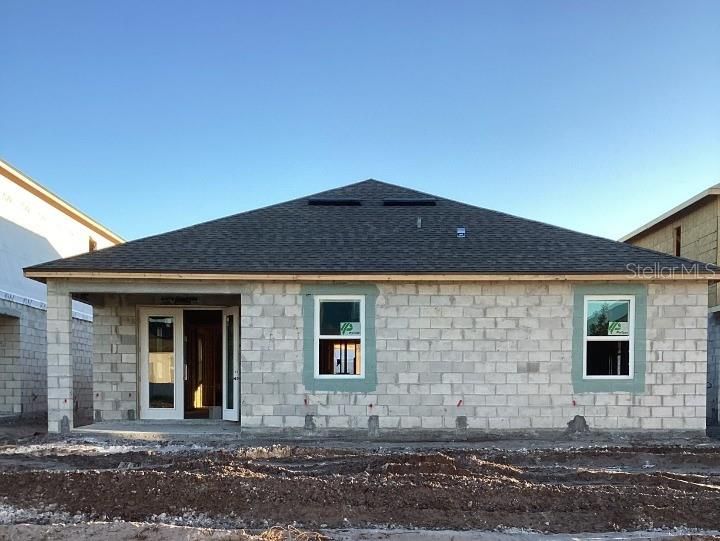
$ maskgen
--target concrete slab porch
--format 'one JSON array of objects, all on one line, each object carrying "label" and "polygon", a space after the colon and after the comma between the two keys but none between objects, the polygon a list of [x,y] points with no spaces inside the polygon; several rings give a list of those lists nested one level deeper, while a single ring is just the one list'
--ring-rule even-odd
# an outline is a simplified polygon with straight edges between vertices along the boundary
[{"label": "concrete slab porch", "polygon": [[180,420],[176,421],[162,420],[143,420],[139,421],[114,421],[98,422],[80,427],[74,427],[71,432],[75,435],[98,436],[126,439],[133,439],[153,441],[186,440],[236,440],[242,437],[242,430],[238,423],[216,420]]}]

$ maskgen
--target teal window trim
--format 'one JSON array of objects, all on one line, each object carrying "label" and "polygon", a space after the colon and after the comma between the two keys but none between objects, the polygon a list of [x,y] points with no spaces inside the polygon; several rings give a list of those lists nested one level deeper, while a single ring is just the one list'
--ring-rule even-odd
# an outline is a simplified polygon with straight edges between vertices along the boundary
[{"label": "teal window trim", "polygon": [[[304,285],[301,290],[303,317],[303,383],[307,391],[364,392],[372,392],[376,390],[377,384],[376,342],[375,323],[375,311],[376,303],[379,292],[377,287],[371,284],[320,284],[318,285]],[[316,296],[326,295],[339,296],[364,296],[364,360],[364,377],[340,378],[319,378],[315,376],[315,323]]]},{"label": "teal window trim", "polygon": [[[574,302],[573,307],[572,364],[571,374],[574,393],[625,392],[635,394],[641,394],[645,392],[646,353],[647,346],[646,339],[647,309],[647,286],[642,284],[597,284],[593,285],[576,285],[573,289]],[[626,378],[588,379],[584,377],[584,360],[585,342],[584,338],[585,320],[585,297],[594,295],[617,295],[626,296],[630,295],[634,297],[633,378]]]}]

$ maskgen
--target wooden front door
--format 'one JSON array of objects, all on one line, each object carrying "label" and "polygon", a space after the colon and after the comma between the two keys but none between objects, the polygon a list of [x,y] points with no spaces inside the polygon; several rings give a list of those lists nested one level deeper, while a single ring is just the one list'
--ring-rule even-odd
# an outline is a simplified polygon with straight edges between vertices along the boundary
[{"label": "wooden front door", "polygon": [[222,310],[185,310],[185,349],[184,406],[184,418],[222,418],[223,370],[223,330],[222,325],[223,319]]}]

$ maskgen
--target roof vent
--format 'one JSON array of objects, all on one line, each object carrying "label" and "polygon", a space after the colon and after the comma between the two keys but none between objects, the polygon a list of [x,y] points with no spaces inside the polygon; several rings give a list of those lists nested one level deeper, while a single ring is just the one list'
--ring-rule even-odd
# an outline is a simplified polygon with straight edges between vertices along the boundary
[{"label": "roof vent", "polygon": [[356,199],[342,198],[312,198],[308,200],[308,205],[315,206],[361,206],[362,203],[361,200]]},{"label": "roof vent", "polygon": [[436,206],[437,202],[437,199],[431,198],[409,198],[405,199],[383,199],[383,206]]},{"label": "roof vent", "polygon": [[457,227],[456,232],[457,239],[458,238],[465,238],[466,236],[466,228],[463,226],[459,227]]}]

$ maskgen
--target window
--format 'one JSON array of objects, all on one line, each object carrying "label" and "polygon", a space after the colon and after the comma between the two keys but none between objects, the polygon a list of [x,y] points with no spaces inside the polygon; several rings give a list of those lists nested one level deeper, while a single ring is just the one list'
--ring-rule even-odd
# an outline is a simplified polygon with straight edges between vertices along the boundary
[{"label": "window", "polygon": [[676,256],[680,256],[681,254],[681,227],[679,226],[674,229],[674,255]]},{"label": "window", "polygon": [[634,374],[634,296],[612,295],[613,296],[586,295],[584,305],[584,327],[583,378],[588,379],[631,379]]},{"label": "window", "polygon": [[376,320],[375,313],[379,290],[374,284],[363,284],[359,283],[345,284],[306,284],[301,287],[303,326],[302,332],[303,342],[303,356],[302,383],[309,392],[321,391],[373,393],[377,388]]},{"label": "window", "polygon": [[149,408],[174,408],[175,354],[174,329],[174,318],[170,316],[149,316],[148,321],[148,366]]},{"label": "window", "polygon": [[314,357],[315,371],[315,377],[324,378],[364,378],[364,327],[365,315],[364,296],[333,296],[315,296],[315,353]]}]

